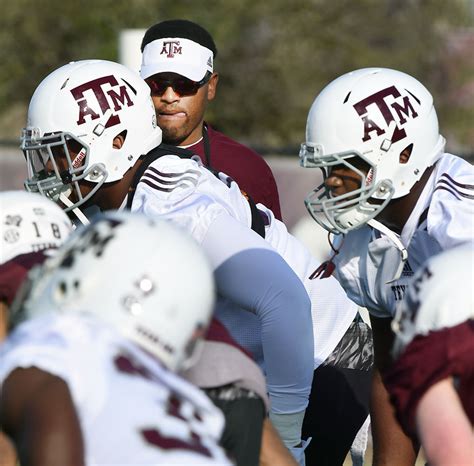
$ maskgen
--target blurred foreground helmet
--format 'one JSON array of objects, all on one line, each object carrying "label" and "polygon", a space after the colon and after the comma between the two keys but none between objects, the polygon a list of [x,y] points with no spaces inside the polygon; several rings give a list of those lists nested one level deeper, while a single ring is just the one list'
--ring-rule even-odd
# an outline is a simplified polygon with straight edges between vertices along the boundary
[{"label": "blurred foreground helmet", "polygon": [[[54,71],[41,82],[34,93],[29,105],[27,125],[22,131],[21,146],[27,161],[29,175],[24,185],[28,191],[40,192],[57,202],[61,200],[67,211],[79,206],[92,197],[102,184],[120,180],[141,155],[146,153],[161,143],[161,131],[157,125],[149,88],[137,73],[120,64],[102,60],[85,60],[67,64]],[[84,197],[77,183],[83,180],[93,183],[91,191]],[[113,140],[120,134],[125,140],[121,148],[113,148]]]},{"label": "blurred foreground helmet", "polygon": [[474,281],[474,244],[471,242],[443,252],[431,258],[417,271],[410,283],[404,299],[400,304],[392,324],[396,337],[393,350],[395,356],[399,356],[405,347],[418,335],[426,335],[430,332],[457,325],[470,319],[474,321],[474,293],[472,288]]},{"label": "blurred foreground helmet", "polygon": [[[434,164],[444,151],[445,139],[439,134],[438,121],[431,94],[418,80],[402,72],[381,68],[369,68],[357,70],[339,77],[324,88],[314,101],[308,115],[306,130],[306,142],[302,144],[300,154],[301,166],[323,168],[326,177],[334,166],[343,165],[353,170],[362,177],[361,189],[335,197],[322,185],[309,194],[305,202],[310,213],[317,222],[335,234],[343,233],[361,226],[379,214],[389,201],[407,195],[429,166]],[[360,158],[368,165],[368,174],[353,165],[360,166]],[[405,149],[410,152],[409,160],[401,159],[400,155]]]},{"label": "blurred foreground helmet", "polygon": [[41,195],[18,190],[19,191],[5,191],[0,193],[0,265],[19,255],[37,252],[47,249],[58,248],[66,239],[72,230],[72,223],[61,208]]},{"label": "blurred foreground helmet", "polygon": [[39,273],[32,277],[28,296],[17,312],[16,321],[50,312],[69,313],[73,312],[93,315],[116,328],[121,334],[157,357],[164,365],[173,370],[189,366],[208,325],[213,309],[214,299],[214,282],[211,268],[204,254],[192,238],[176,227],[166,221],[150,219],[140,214],[125,212],[113,212],[96,216],[90,225],[79,227],[54,257],[46,261]]}]

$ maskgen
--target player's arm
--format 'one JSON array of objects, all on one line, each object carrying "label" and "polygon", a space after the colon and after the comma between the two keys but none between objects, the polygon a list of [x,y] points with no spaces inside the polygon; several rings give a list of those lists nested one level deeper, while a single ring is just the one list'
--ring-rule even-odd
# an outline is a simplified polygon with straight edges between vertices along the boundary
[{"label": "player's arm", "polygon": [[416,420],[417,430],[427,458],[430,465],[456,464],[460,466],[473,464],[474,454],[474,433],[470,422],[467,417],[453,384],[452,378],[447,378],[431,386],[419,401],[416,411]]},{"label": "player's arm", "polygon": [[84,450],[80,425],[68,387],[63,380],[39,369],[32,367],[24,369],[16,369],[10,373],[1,387],[0,408],[0,421],[5,431],[15,443],[19,457],[22,466],[84,466]]},{"label": "player's arm", "polygon": [[381,375],[392,363],[391,350],[394,339],[390,318],[378,318],[370,315],[373,333],[374,355],[374,365],[370,405],[370,410],[374,448],[373,465],[378,466],[403,465],[412,466],[415,462],[419,446],[413,444],[411,440],[403,431],[395,416],[393,408],[390,402],[389,395],[383,383]]},{"label": "player's arm", "polygon": [[298,464],[288,450],[280,438],[278,433],[273,426],[270,420],[266,418],[263,425],[259,466],[297,466]]},{"label": "player's arm", "polygon": [[270,417],[286,446],[290,448],[295,457],[302,457],[301,438],[302,423],[310,392],[314,366],[314,353],[311,308],[311,303],[304,285],[282,257],[261,237],[244,225],[227,215],[221,215],[210,227],[203,243],[215,267],[215,274],[218,292],[239,307],[255,313],[261,324],[261,343],[263,351],[267,386],[271,403]]},{"label": "player's arm", "polygon": [[8,307],[4,301],[0,300],[0,342],[4,340],[5,339],[7,334],[8,320]]},{"label": "player's arm", "polygon": [[16,453],[12,444],[9,438],[0,430],[0,457],[2,462],[0,464],[3,466],[17,466]]},{"label": "player's arm", "polygon": [[265,364],[267,384],[271,399],[272,411],[281,414],[302,412],[307,406],[313,373],[314,363],[314,354],[311,309],[311,303],[302,282],[285,261],[269,244],[249,228],[227,215],[222,215],[213,222],[202,244],[215,268],[215,275],[218,292],[238,306],[255,313],[261,322],[261,335]]}]

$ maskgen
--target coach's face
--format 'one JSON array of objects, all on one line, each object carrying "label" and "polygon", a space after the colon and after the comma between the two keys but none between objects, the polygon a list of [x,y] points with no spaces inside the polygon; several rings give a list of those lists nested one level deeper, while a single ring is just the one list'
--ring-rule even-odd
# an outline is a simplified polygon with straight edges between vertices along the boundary
[{"label": "coach's face", "polygon": [[[188,145],[197,142],[202,136],[202,128],[204,119],[204,115],[208,102],[214,99],[218,80],[218,73],[213,73],[208,82],[200,87],[194,95],[189,95],[181,96],[170,84],[161,95],[151,93],[156,112],[157,122],[163,133],[163,142],[174,145]],[[173,76],[179,76],[172,73],[161,73],[156,77],[172,80]]]}]

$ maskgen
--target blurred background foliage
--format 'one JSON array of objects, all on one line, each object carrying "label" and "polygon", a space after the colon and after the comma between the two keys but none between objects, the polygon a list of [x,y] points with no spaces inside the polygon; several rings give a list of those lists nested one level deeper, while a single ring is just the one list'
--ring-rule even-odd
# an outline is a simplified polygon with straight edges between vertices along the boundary
[{"label": "blurred background foliage", "polygon": [[69,61],[90,58],[118,60],[118,39],[121,29],[146,28],[158,21],[175,18],[186,18],[202,24],[214,36],[218,49],[216,69],[221,73],[217,99],[210,107],[207,120],[230,135],[257,148],[284,152],[298,146],[303,139],[307,112],[314,98],[324,85],[342,73],[365,66],[386,66],[406,71],[424,82],[434,95],[443,134],[448,137],[452,150],[469,153],[474,152],[474,61],[472,57],[474,8],[472,0],[212,0],[204,2],[193,0],[0,0],[0,140],[16,141],[25,121],[27,104],[37,84],[53,69]]}]

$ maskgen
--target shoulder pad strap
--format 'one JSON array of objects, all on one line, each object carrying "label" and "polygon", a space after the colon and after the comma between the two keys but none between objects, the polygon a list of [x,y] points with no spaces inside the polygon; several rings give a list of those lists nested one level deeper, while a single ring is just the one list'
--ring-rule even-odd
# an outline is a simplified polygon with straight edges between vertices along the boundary
[{"label": "shoulder pad strap", "polygon": [[162,143],[143,156],[141,164],[136,171],[128,192],[127,205],[126,204],[127,210],[131,208],[132,203],[136,188],[141,178],[148,167],[152,162],[161,157],[167,155],[176,155],[181,158],[190,159],[194,155],[193,151]]},{"label": "shoulder pad strap", "polygon": [[247,194],[244,196],[246,197],[250,207],[252,219],[251,220],[251,229],[261,236],[263,238],[265,238],[265,222],[262,213],[257,207],[255,203],[251,197]]}]

